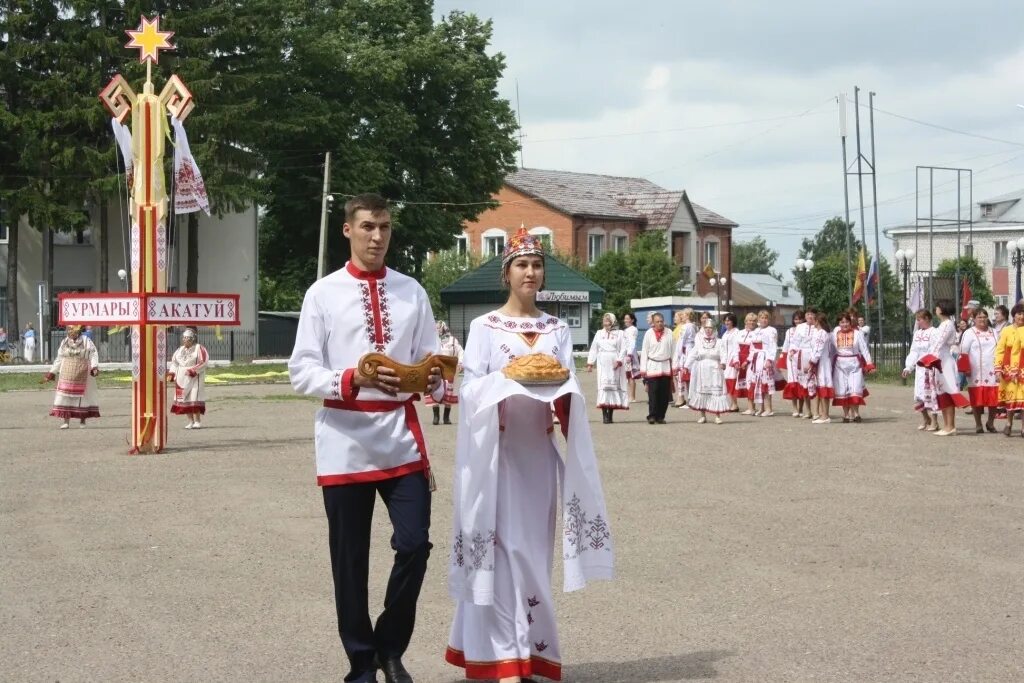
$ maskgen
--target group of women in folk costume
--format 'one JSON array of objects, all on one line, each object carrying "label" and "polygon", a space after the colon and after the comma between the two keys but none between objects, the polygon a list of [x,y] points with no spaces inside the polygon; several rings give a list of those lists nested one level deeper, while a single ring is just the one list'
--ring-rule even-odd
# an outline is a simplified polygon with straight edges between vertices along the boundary
[{"label": "group of women in folk costume", "polygon": [[625,367],[627,359],[633,350],[624,331],[615,328],[617,321],[613,313],[608,312],[602,316],[602,329],[595,334],[587,359],[587,369],[589,373],[597,368],[597,407],[601,409],[604,424],[613,423],[613,411],[618,410],[629,410],[629,399],[627,395],[627,376]]},{"label": "group of women in folk costume", "polygon": [[69,429],[70,419],[79,419],[81,428],[85,427],[87,418],[100,418],[97,396],[96,378],[99,373],[99,358],[98,351],[91,339],[82,335],[82,327],[78,325],[69,325],[66,330],[67,335],[58,348],[54,362],[45,377],[47,381],[57,380],[55,396],[50,415],[63,419],[59,429]]},{"label": "group of women in folk costume", "polygon": [[[766,310],[757,314],[748,313],[745,317],[743,330],[735,330],[729,323],[722,337],[727,339],[728,355],[726,378],[730,394],[733,398],[733,406],[738,407],[738,398],[746,398],[748,407],[742,414],[765,417],[774,416],[772,397],[778,378],[776,360],[778,349],[777,330],[769,325],[770,316]],[[736,320],[731,315],[727,315],[726,320]]]},{"label": "group of women in folk costume", "polygon": [[[531,680],[534,675],[561,680],[561,658],[551,582],[555,543],[555,519],[560,500],[563,532],[558,554],[563,558],[564,591],[580,590],[588,580],[612,578],[613,553],[607,513],[582,394],[573,369],[571,332],[565,322],[538,310],[535,298],[544,278],[544,249],[540,239],[521,230],[506,246],[502,261],[503,281],[510,291],[506,305],[473,321],[467,338],[455,459],[453,538],[449,566],[449,592],[457,603],[445,659],[464,670],[468,679],[496,679],[503,683]],[[540,352],[555,357],[571,374],[561,385],[530,385],[507,379],[501,370],[517,357]],[[550,406],[554,403],[565,445],[561,448],[553,425]]]},{"label": "group of women in folk costume", "polygon": [[[453,383],[443,379],[444,385],[444,393],[439,403],[430,394],[426,397],[425,404],[432,407],[433,417],[433,425],[437,425],[441,422],[440,407],[444,406],[443,417],[443,424],[448,425],[452,424],[450,420],[451,407],[458,404],[458,397]],[[439,320],[435,324],[438,336],[438,354],[458,358],[457,372],[461,372],[463,360],[464,351],[459,341],[451,332],[445,321]]]}]

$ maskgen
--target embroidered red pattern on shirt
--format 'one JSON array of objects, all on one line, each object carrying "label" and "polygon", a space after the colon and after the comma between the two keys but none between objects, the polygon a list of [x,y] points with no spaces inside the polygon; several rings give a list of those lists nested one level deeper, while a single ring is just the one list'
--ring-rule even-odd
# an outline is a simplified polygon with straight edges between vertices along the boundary
[{"label": "embroidered red pattern on shirt", "polygon": [[359,282],[365,326],[368,340],[374,347],[377,352],[384,352],[388,343],[392,340],[393,331],[390,308],[385,284],[377,279],[372,278],[366,281]]}]

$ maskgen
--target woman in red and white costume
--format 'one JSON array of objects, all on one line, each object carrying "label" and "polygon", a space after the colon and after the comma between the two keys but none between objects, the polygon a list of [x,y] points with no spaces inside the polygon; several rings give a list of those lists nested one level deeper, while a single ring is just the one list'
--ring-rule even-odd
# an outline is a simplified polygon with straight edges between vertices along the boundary
[{"label": "woman in red and white costume", "polygon": [[[444,405],[443,422],[446,426],[451,424],[450,415],[452,406],[457,405],[459,400],[453,383],[443,379],[444,387],[444,393],[441,401],[435,401],[433,397],[428,395],[424,400],[425,405],[431,406],[433,414],[433,425],[438,425],[440,421],[440,406]],[[446,322],[442,320],[436,322],[439,347],[438,354],[458,358],[457,373],[462,371],[463,349],[459,341],[451,332]]]},{"label": "woman in red and white costume", "polygon": [[864,404],[868,393],[865,383],[865,375],[873,371],[874,367],[865,335],[859,329],[854,327],[854,317],[849,313],[842,313],[839,319],[839,326],[832,334],[832,342],[835,348],[836,356],[833,372],[835,396],[833,404],[843,408],[843,423],[855,422],[860,423],[862,419],[859,413],[860,406]]},{"label": "woman in red and white costume", "polygon": [[174,383],[175,393],[171,413],[185,416],[189,419],[184,429],[201,429],[201,416],[206,413],[205,396],[205,373],[209,358],[208,353],[204,346],[197,342],[195,330],[186,329],[181,334],[182,344],[173,354],[167,370],[167,379]]},{"label": "woman in red and white costume", "polygon": [[753,345],[757,338],[756,324],[757,316],[753,313],[748,313],[744,320],[745,326],[734,338],[735,343],[731,347],[730,351],[729,366],[735,369],[736,375],[731,395],[737,400],[741,398],[747,398],[748,408],[741,414],[748,415],[754,415],[753,391],[750,382],[750,358]]},{"label": "woman in red and white costume", "polygon": [[915,317],[916,328],[912,337],[909,351],[905,361],[905,366],[901,377],[906,378],[914,373],[914,408],[922,414],[922,424],[918,426],[918,430],[929,431],[936,431],[938,427],[938,418],[928,406],[935,406],[934,386],[925,367],[918,365],[918,361],[928,353],[934,328],[932,326],[932,314],[925,309],[921,309],[916,312]]},{"label": "woman in red and white costume", "polygon": [[736,338],[741,332],[737,327],[737,317],[731,313],[727,313],[722,318],[722,323],[725,328],[721,336],[723,344],[723,356],[726,366],[724,370],[724,376],[726,384],[726,392],[729,398],[730,406],[730,412],[738,412],[739,410],[735,394],[738,369],[730,364],[736,342]]},{"label": "woman in red and white costume", "polygon": [[624,343],[627,349],[624,366],[627,379],[628,395],[630,404],[636,402],[636,380],[640,378],[638,344],[638,331],[635,314],[628,311],[622,315]]},{"label": "woman in red and white costume", "polygon": [[775,383],[775,359],[778,351],[777,330],[769,325],[770,315],[765,309],[757,313],[757,326],[751,350],[748,385],[748,394],[754,406],[753,416],[770,417],[774,415],[772,404],[772,395]]},{"label": "woman in red and white costume", "polygon": [[[960,342],[960,359],[965,360],[968,367],[968,395],[975,423],[975,431],[980,434],[986,431],[993,433],[997,432],[994,423],[999,402],[999,381],[995,371],[995,353],[998,337],[990,326],[987,311],[981,307],[974,311],[973,325],[962,334]],[[988,419],[983,426],[982,415],[988,408]]]},{"label": "woman in red and white costume", "polygon": [[685,361],[691,375],[688,399],[689,409],[701,412],[697,422],[701,424],[707,423],[707,413],[713,413],[715,424],[722,424],[720,415],[730,410],[729,398],[726,393],[723,372],[725,367],[724,342],[717,337],[713,321],[709,316],[703,320],[702,330],[697,335]]},{"label": "woman in red and white costume", "polygon": [[[815,416],[811,424],[826,424],[831,422],[830,413],[830,404],[835,395],[833,381],[833,368],[835,351],[827,318],[823,312],[817,311],[815,318],[815,324],[811,331],[810,360],[813,371],[813,393],[816,403]],[[811,319],[808,310],[808,322]]]},{"label": "woman in red and white costume", "polygon": [[607,311],[602,317],[602,329],[595,334],[587,361],[587,371],[592,372],[597,367],[597,397],[596,404],[602,411],[603,423],[608,424],[613,423],[613,410],[629,410],[629,401],[626,394],[626,375],[624,366],[628,349],[623,332],[614,328],[617,321],[613,313]]},{"label": "woman in red and white costume", "polygon": [[[497,679],[502,683],[520,682],[534,675],[561,680],[561,659],[552,585],[556,517],[560,499],[564,530],[558,552],[564,563],[564,590],[581,590],[589,579],[611,579],[613,562],[612,540],[582,392],[573,371],[572,342],[567,323],[537,309],[536,296],[544,281],[544,252],[541,240],[521,229],[505,246],[502,275],[510,295],[504,306],[472,321],[464,355],[464,378],[460,393],[461,408],[455,458],[453,536],[448,569],[448,590],[457,603],[445,660],[465,670],[466,679]],[[547,353],[571,371],[562,384],[540,386],[508,380],[501,370],[519,355]],[[548,406],[555,404],[566,446],[561,453]]]},{"label": "woman in red and white costume", "polygon": [[[779,361],[780,369],[785,371],[786,384],[783,390],[783,398],[790,400],[793,408],[792,417],[797,418],[803,417],[806,398],[806,390],[802,387],[797,378],[800,363],[798,358],[796,337],[798,328],[804,324],[804,312],[801,308],[792,314],[792,325],[786,331]],[[789,362],[793,356],[793,363]]]},{"label": "woman in red and white costume", "polygon": [[673,360],[673,367],[676,373],[675,379],[676,383],[676,399],[673,407],[681,408],[686,405],[688,392],[689,372],[685,367],[685,361],[687,353],[692,346],[696,335],[696,327],[693,321],[694,311],[690,308],[686,308],[676,314],[676,327],[673,331],[673,336],[675,340],[675,346]]},{"label": "woman in red and white costume", "polygon": [[942,300],[936,304],[934,312],[940,323],[931,336],[928,352],[917,363],[929,370],[928,376],[935,386],[935,408],[942,413],[943,428],[933,433],[938,436],[951,436],[956,434],[955,415],[956,409],[966,407],[970,402],[958,391],[958,373],[955,360],[952,355],[952,347],[957,344],[958,336],[955,323],[951,317],[956,309],[950,300]]}]

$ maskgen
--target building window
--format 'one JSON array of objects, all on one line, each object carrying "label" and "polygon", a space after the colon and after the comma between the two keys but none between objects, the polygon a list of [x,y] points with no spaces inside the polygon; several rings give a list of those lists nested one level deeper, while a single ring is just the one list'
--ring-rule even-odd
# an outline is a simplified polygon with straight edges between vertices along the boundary
[{"label": "building window", "polygon": [[719,250],[720,244],[716,241],[706,241],[704,244],[704,265],[710,264],[715,271],[720,271]]},{"label": "building window", "polygon": [[580,328],[582,325],[582,304],[562,304],[562,316],[566,321],[567,325],[572,328]]},{"label": "building window", "polygon": [[625,253],[629,247],[629,240],[627,235],[615,235],[612,239],[612,250],[618,253]]},{"label": "building window", "polygon": [[553,233],[550,228],[543,226],[537,226],[529,230],[529,234],[539,237],[546,252],[547,253],[551,253],[553,241],[552,237]]},{"label": "building window", "polygon": [[456,254],[460,256],[466,256],[468,253],[468,238],[464,235],[463,235],[456,238],[455,249]]},{"label": "building window", "polygon": [[995,249],[993,267],[1004,268],[1008,267],[1008,241],[998,241],[994,243]]},{"label": "building window", "polygon": [[981,212],[983,217],[990,217],[994,212],[994,206],[991,204],[981,204]]},{"label": "building window", "polygon": [[592,265],[601,257],[605,249],[604,245],[605,235],[603,234],[590,234],[588,237],[588,263]]},{"label": "building window", "polygon": [[501,255],[505,246],[506,232],[499,228],[491,228],[482,233],[481,244],[481,255],[485,259]]}]

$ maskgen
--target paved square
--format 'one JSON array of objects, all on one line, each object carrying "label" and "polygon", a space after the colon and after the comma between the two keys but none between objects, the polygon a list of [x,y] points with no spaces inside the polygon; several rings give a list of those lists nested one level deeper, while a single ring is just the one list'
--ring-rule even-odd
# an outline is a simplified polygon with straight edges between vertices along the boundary
[{"label": "paved square", "polygon": [[[1024,679],[1024,440],[994,435],[939,438],[914,431],[918,419],[909,409],[910,388],[874,385],[864,424],[815,426],[780,411],[773,419],[729,416],[725,425],[696,425],[690,411],[670,410],[668,426],[646,425],[644,403],[604,426],[596,409],[590,413],[617,545],[617,580],[557,598],[567,681],[612,683],[714,679],[723,681],[1004,681]],[[47,414],[50,391],[0,393],[0,534],[2,538],[0,679],[7,681],[236,681],[301,682],[340,681],[347,668],[336,632],[322,502],[313,478],[312,433],[313,402],[295,398],[287,385],[210,387],[210,411],[200,432],[188,432],[174,419],[169,451],[159,456],[125,456],[130,395],[126,389],[101,390],[101,420],[62,432]],[[445,590],[454,427],[430,426],[428,409],[420,407],[439,485],[433,516],[434,552],[425,584],[417,630],[405,661],[417,681],[447,683],[462,679],[442,658],[452,607]],[[373,540],[371,606],[379,607],[390,562],[386,516],[381,504]],[[590,393],[594,375],[582,376]]]}]

